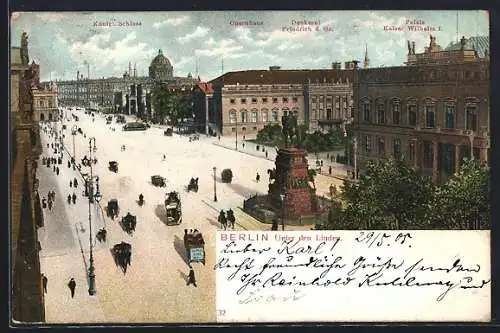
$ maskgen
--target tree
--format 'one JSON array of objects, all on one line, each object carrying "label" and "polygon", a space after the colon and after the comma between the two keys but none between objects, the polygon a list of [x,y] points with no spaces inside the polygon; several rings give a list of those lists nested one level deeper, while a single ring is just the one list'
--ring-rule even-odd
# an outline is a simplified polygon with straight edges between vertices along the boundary
[{"label": "tree", "polygon": [[156,121],[163,123],[168,113],[169,106],[171,102],[171,94],[166,85],[158,85],[153,89],[152,96],[152,103],[154,110],[154,117]]},{"label": "tree", "polygon": [[463,163],[459,172],[454,175],[445,183],[437,188],[429,204],[428,218],[432,227],[436,229],[486,229],[490,228],[490,171],[488,167],[482,165],[476,160],[466,159]]},{"label": "tree", "polygon": [[423,176],[418,172],[401,161],[390,158],[379,163],[373,163],[368,166],[365,175],[361,175],[359,183],[350,183],[345,181],[342,187],[342,197],[346,202],[345,217],[349,224],[357,225],[361,229],[425,229],[428,225],[426,218],[428,207],[428,201],[434,191],[434,186],[430,179]]}]

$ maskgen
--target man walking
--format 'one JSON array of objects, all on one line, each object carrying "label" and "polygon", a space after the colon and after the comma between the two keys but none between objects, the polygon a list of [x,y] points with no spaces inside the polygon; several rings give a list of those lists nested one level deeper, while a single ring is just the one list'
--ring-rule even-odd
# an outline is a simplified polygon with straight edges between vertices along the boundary
[{"label": "man walking", "polygon": [[75,278],[71,278],[68,284],[68,286],[70,289],[71,293],[71,297],[74,298],[75,289],[76,287],[76,283],[74,279]]},{"label": "man walking", "polygon": [[260,176],[258,172],[257,172],[256,177],[256,181],[258,184],[260,180]]},{"label": "man walking", "polygon": [[76,195],[74,192],[72,195],[72,200],[73,204],[76,204]]},{"label": "man walking", "polygon": [[43,274],[42,275],[42,281],[43,285],[44,293],[47,293],[47,285],[48,281],[47,277]]},{"label": "man walking", "polygon": [[193,269],[191,265],[189,267],[190,269],[188,277],[188,280],[187,285],[193,284],[196,288],[197,287],[196,283],[195,274]]}]

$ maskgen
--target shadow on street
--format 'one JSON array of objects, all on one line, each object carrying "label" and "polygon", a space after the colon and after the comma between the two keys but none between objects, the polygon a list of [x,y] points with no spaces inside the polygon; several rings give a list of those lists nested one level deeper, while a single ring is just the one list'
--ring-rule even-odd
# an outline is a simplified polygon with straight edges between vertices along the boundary
[{"label": "shadow on street", "polygon": [[206,219],[209,223],[217,228],[221,227],[221,224],[215,220],[214,220],[210,218],[206,218]]},{"label": "shadow on street", "polygon": [[186,264],[187,262],[186,250],[185,248],[183,240],[176,235],[175,234],[174,244],[173,244],[176,251],[183,260]]},{"label": "shadow on street", "polygon": [[188,275],[184,273],[184,272],[179,269],[177,269],[178,272],[180,276],[184,281],[185,282],[187,283],[188,281]]},{"label": "shadow on street", "polygon": [[167,222],[166,212],[164,206],[165,205],[157,204],[155,210],[155,214],[163,224],[168,225]]}]

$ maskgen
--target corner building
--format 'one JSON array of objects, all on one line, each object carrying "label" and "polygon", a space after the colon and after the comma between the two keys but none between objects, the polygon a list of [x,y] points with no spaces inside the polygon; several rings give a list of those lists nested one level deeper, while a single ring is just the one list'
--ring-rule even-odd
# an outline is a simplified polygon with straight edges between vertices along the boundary
[{"label": "corner building", "polygon": [[[489,58],[487,50],[477,50],[463,37],[459,45],[453,44],[443,51],[432,35],[431,40],[424,53],[417,54],[408,42],[408,62],[402,67],[376,68],[356,71],[354,95],[356,101],[355,120],[356,134],[358,141],[358,155],[361,169],[368,162],[390,155],[406,161],[413,166],[420,169],[436,181],[442,179],[459,170],[462,159],[471,155],[485,163],[489,162],[490,139],[490,124],[489,120],[490,108]],[[475,41],[486,39],[475,37]]]}]

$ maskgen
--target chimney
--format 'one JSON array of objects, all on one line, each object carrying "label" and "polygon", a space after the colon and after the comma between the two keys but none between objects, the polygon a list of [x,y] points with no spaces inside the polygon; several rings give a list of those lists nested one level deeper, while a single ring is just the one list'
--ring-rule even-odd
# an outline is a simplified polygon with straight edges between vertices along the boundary
[{"label": "chimney", "polygon": [[341,63],[339,62],[332,62],[332,69],[341,69]]},{"label": "chimney", "polygon": [[77,71],[77,82],[79,79],[79,75],[80,77],[79,71]]},{"label": "chimney", "polygon": [[271,71],[275,70],[279,70],[282,68],[279,66],[270,66],[269,69]]},{"label": "chimney", "polygon": [[132,76],[136,77],[136,63],[134,63],[134,74],[133,72],[134,75]]},{"label": "chimney", "polygon": [[129,62],[129,70],[128,74],[129,72],[129,77],[132,76],[132,71],[131,62]]}]

